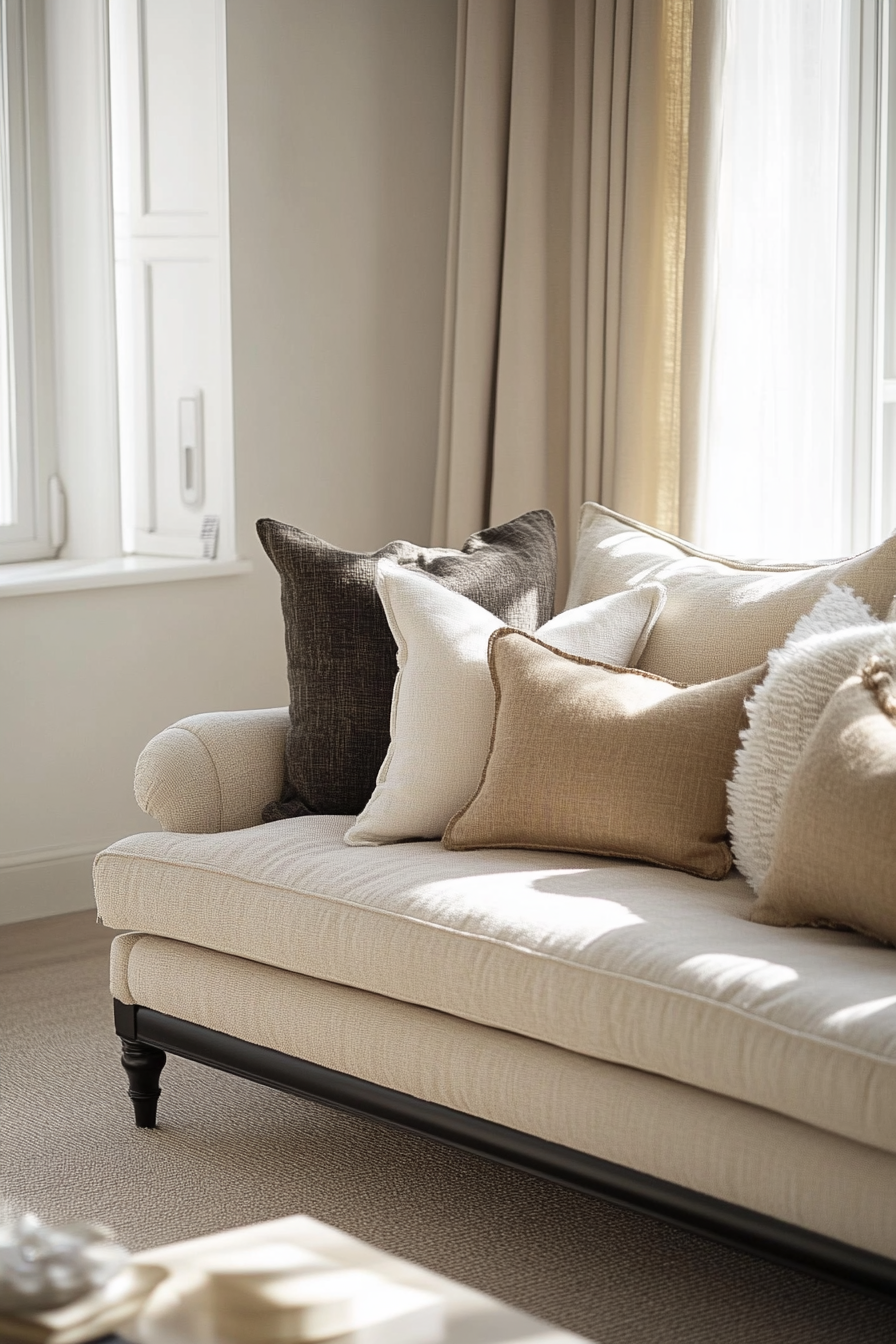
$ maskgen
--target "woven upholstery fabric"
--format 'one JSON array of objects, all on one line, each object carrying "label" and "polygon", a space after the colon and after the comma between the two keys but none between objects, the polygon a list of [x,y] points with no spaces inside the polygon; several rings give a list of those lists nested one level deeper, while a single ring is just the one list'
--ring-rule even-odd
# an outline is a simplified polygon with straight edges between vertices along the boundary
[{"label": "woven upholstery fabric", "polygon": [[112,945],[114,996],[302,1059],[522,1131],[883,1254],[896,1254],[896,1157],[766,1110],[637,1070],[608,1063],[411,1004],[161,938],[126,934]]},{"label": "woven upholstery fabric", "polygon": [[291,526],[265,518],[256,524],[262,545],[280,574],[290,693],[291,722],[286,744],[286,787],[278,802],[266,809],[265,820],[312,813],[357,813],[367,803],[389,745],[389,716],[396,671],[396,646],[376,591],[376,564],[384,557],[421,570],[447,587],[464,594],[503,620],[524,630],[534,630],[552,616],[556,575],[556,536],[551,513],[540,509],[471,536],[460,551],[421,547],[398,540],[369,555],[344,551]]},{"label": "woven upholstery fabric", "polygon": [[198,714],[181,720],[151,739],[137,761],[134,786],[137,803],[166,830],[187,833],[213,833],[261,824],[263,808],[283,787],[285,741],[289,724],[288,709],[275,709]]},{"label": "woven upholstery fabric", "polygon": [[[95,871],[98,910],[107,927],[151,933],[422,1006],[751,1103],[896,1153],[896,1011],[893,950],[852,933],[818,929],[780,929],[749,922],[754,897],[735,871],[719,883],[643,864],[580,856],[511,850],[448,852],[437,841],[352,849],[342,843],[349,819],[311,816],[219,835],[146,834],[123,840],[98,856]],[[860,1006],[886,999],[870,1014]]]},{"label": "woven upholstery fabric", "polygon": [[645,861],[715,879],[723,878],[732,866],[727,834],[725,782],[733,765],[745,698],[763,673],[762,668],[687,689],[643,672],[609,667],[554,650],[533,637],[505,629],[491,636],[488,656],[497,699],[490,755],[477,794],[449,823],[442,842],[448,849],[525,848],[572,851]]},{"label": "woven upholstery fabric", "polygon": [[[378,590],[398,648],[398,672],[393,693],[390,747],[379,773],[373,796],[345,838],[348,844],[378,844],[410,839],[440,838],[452,816],[476,791],[488,753],[494,712],[494,695],[488,663],[488,638],[504,622],[460,594],[449,591],[417,572],[384,560],[378,570]],[[626,665],[644,644],[664,602],[662,586],[654,584],[623,592],[556,616],[539,629],[539,638],[557,648],[591,658]]]},{"label": "woven upholstery fabric", "polygon": [[772,861],[750,918],[777,925],[821,924],[848,926],[896,945],[896,700],[893,669],[896,665],[896,640],[889,638],[886,654],[871,657],[861,675],[847,679],[830,700],[808,741],[790,781],[777,831]]},{"label": "woven upholstery fabric", "polygon": [[660,581],[667,589],[667,603],[638,664],[641,668],[680,682],[693,683],[724,677],[764,662],[770,650],[781,646],[798,619],[811,610],[831,581],[851,587],[883,619],[896,593],[896,536],[888,537],[875,548],[848,560],[811,565],[742,562],[701,552],[681,539],[655,530],[591,502],[582,506],[577,552],[566,606],[574,606],[647,581]]},{"label": "woven upholstery fabric", "polygon": [[769,870],[775,846],[775,837],[787,789],[802,752],[832,694],[845,679],[855,673],[891,627],[877,620],[863,601],[849,590],[832,583],[810,612],[799,620],[782,648],[769,653],[769,672],[746,705],[749,726],[744,732],[729,787],[729,830],[736,864],[756,892]]}]

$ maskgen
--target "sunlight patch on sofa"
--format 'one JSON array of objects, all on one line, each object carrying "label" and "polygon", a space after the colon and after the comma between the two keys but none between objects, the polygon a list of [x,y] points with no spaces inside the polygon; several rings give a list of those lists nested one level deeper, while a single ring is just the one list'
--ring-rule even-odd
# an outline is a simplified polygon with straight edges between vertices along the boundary
[{"label": "sunlight patch on sofa", "polygon": [[896,995],[847,1006],[834,1012],[824,1019],[824,1026],[834,1028],[845,1027],[873,1016],[896,1005]]},{"label": "sunlight patch on sofa", "polygon": [[697,972],[699,980],[716,991],[729,991],[735,987],[746,986],[759,991],[770,991],[799,980],[798,972],[790,967],[756,958],[720,953],[706,953],[690,958],[681,964],[680,970]]}]

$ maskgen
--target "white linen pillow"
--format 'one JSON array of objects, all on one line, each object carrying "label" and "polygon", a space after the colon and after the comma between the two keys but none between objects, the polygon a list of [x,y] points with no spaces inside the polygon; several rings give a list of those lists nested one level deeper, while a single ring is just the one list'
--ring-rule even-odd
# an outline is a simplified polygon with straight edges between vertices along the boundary
[{"label": "white linen pillow", "polygon": [[[489,750],[495,703],[487,653],[490,634],[506,624],[477,604],[420,573],[385,559],[378,565],[377,586],[398,650],[398,671],[392,701],[390,746],[368,804],[344,837],[349,845],[379,845],[407,839],[440,839],[449,820],[476,792]],[[539,639],[567,653],[624,667],[638,658],[665,602],[665,589],[655,582],[612,595],[558,615],[535,632]]]},{"label": "white linen pillow", "polygon": [[771,865],[775,835],[788,787],[803,749],[833,694],[878,646],[885,626],[862,599],[848,588],[831,583],[811,611],[799,619],[782,647],[769,654],[769,671],[746,705],[749,726],[741,735],[742,746],[736,754],[734,773],[728,785],[729,831],[736,864],[754,891],[758,891]]}]

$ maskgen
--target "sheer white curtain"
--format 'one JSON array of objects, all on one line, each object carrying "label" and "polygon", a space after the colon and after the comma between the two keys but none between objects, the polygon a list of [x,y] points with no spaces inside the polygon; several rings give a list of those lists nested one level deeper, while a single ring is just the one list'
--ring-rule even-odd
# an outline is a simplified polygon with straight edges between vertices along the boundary
[{"label": "sheer white curtain", "polygon": [[847,472],[845,319],[848,158],[845,78],[848,0],[727,0],[722,37],[716,207],[708,239],[710,249],[704,299],[705,405],[690,513],[681,523],[695,544],[728,554],[792,558],[826,557],[849,551]]}]

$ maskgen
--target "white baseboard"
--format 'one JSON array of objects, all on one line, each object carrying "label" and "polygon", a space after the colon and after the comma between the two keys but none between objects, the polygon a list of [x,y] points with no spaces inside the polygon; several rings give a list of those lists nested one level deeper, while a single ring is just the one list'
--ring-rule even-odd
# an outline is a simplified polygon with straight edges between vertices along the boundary
[{"label": "white baseboard", "polygon": [[34,919],[91,908],[93,904],[92,864],[95,855],[104,845],[99,844],[62,849],[38,851],[0,856],[0,925]]}]

